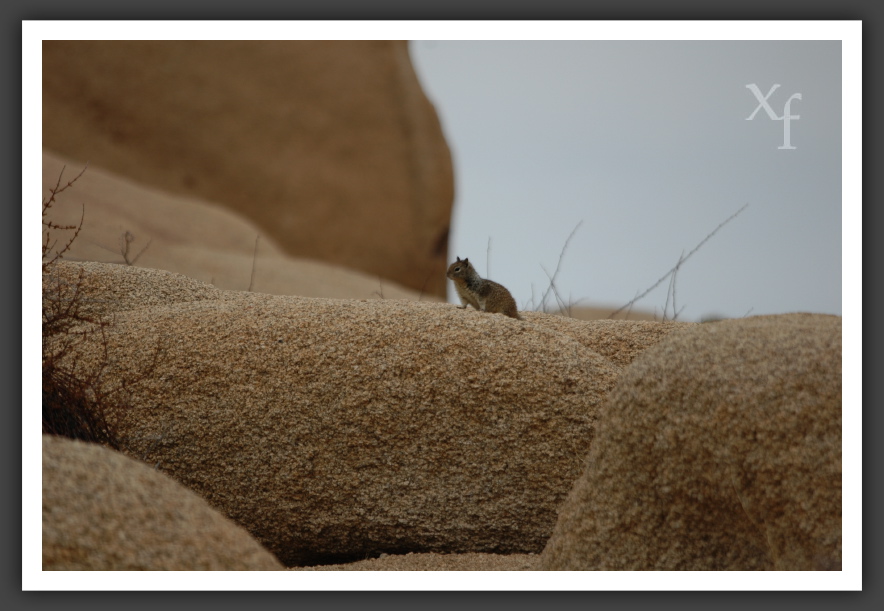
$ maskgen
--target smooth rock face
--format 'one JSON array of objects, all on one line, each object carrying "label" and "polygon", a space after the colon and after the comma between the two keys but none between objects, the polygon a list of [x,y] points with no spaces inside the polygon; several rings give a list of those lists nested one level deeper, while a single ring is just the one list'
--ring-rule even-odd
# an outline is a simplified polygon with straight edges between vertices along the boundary
[{"label": "smooth rock face", "polygon": [[541,570],[841,570],[841,317],[807,314],[792,314],[749,318],[699,325],[670,335],[638,357],[622,374],[601,412],[587,467],[561,509],[554,533],[541,556]]},{"label": "smooth rock face", "polygon": [[43,41],[43,147],[68,158],[91,164],[168,192],[216,202],[251,220],[288,254],[333,263],[393,281],[420,292],[444,298],[446,288],[447,240],[453,197],[452,161],[436,113],[420,88],[404,41]]},{"label": "smooth rock face", "polygon": [[139,462],[95,444],[44,435],[42,484],[43,504],[43,570],[228,570],[282,570],[282,565],[244,530],[213,509],[201,498],[171,478]]},{"label": "smooth rock face", "polygon": [[[392,281],[314,259],[290,257],[259,227],[244,216],[224,207],[193,197],[175,195],[122,178],[91,163],[85,169],[83,164],[43,151],[43,178],[44,198],[59,182],[63,185],[76,178],[71,188],[59,193],[46,216],[57,226],[81,226],[78,235],[64,256],[69,260],[125,264],[175,272],[222,289],[326,298],[381,298],[425,300],[439,299],[428,294],[403,288]],[[57,250],[64,247],[73,234],[72,230],[53,230],[50,237]]]},{"label": "smooth rock face", "polygon": [[[149,307],[116,310],[113,297],[103,301],[114,323],[106,332],[108,347],[107,381],[148,377],[130,387],[129,401],[118,413],[124,451],[174,477],[245,528],[288,566],[360,559],[375,553],[439,552],[540,553],[555,524],[556,510],[583,469],[598,408],[620,369],[570,338],[534,324],[437,303],[375,300],[357,301],[312,299],[219,291],[213,300],[178,275],[170,274],[169,302],[162,306],[146,295],[157,294],[158,272],[91,263],[82,267],[91,298],[99,302],[103,283],[108,296],[123,295],[123,308],[132,308],[142,292]],[[86,343],[77,358],[79,368],[99,367],[105,353],[100,345]],[[132,278],[144,273],[141,289]]]}]

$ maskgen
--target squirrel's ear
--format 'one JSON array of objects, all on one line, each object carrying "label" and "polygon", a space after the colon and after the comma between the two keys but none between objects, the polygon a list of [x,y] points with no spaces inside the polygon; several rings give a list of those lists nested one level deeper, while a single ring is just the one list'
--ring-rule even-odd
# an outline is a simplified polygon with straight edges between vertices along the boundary
[{"label": "squirrel's ear", "polygon": [[468,263],[468,258],[464,258],[462,262],[466,264]]},{"label": "squirrel's ear", "polygon": [[456,262],[460,262],[461,260],[458,256],[456,259]]}]

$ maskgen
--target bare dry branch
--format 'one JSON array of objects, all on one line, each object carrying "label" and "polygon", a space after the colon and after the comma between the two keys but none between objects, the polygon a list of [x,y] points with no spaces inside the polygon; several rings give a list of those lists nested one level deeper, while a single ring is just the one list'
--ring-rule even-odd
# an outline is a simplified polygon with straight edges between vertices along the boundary
[{"label": "bare dry branch", "polygon": [[120,253],[122,256],[126,265],[130,266],[134,265],[151,244],[152,239],[149,239],[147,244],[135,256],[130,259],[130,246],[136,239],[133,233],[127,230],[120,236]]},{"label": "bare dry branch", "polygon": [[732,220],[749,206],[746,204],[720,224],[711,232],[684,257],[680,258],[676,266],[671,269],[650,287],[638,296],[623,306],[611,313],[608,318],[612,318],[621,311],[632,306],[636,302],[644,297],[677,271],[684,262],[685,262],[695,253],[713,236],[724,226]]},{"label": "bare dry branch", "polygon": [[[83,175],[87,168],[88,163],[79,174],[65,184],[61,183],[66,166],[64,166],[59,174],[56,185],[49,190],[49,197],[42,200],[42,223],[45,228],[45,233],[42,248],[42,269],[44,273],[48,270],[49,266],[61,259],[68,250],[81,231],[85,215],[85,206],[82,207],[81,218],[77,225],[59,225],[47,217],[48,212],[56,202],[56,197],[70,187]],[[63,231],[74,230],[73,234],[61,249],[56,250],[57,240],[52,240],[52,230],[59,230]]]},{"label": "bare dry branch", "polygon": [[570,242],[581,225],[584,221],[580,220],[575,226],[566,240],[560,253],[555,271],[551,276],[544,270],[550,279],[550,283],[543,295],[542,296],[538,308],[545,312],[546,310],[546,302],[551,291],[555,291],[555,281],[559,272],[564,255]]},{"label": "bare dry branch", "polygon": [[258,247],[259,235],[256,235],[256,237],[253,255],[253,262],[248,290],[250,292],[252,291],[255,273],[257,252]]}]

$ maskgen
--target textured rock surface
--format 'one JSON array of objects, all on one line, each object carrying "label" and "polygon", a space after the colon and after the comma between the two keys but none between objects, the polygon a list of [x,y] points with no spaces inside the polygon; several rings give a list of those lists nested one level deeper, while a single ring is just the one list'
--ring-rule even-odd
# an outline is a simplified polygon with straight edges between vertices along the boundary
[{"label": "textured rock surface", "polygon": [[[124,247],[130,263],[142,267],[172,271],[228,290],[252,290],[265,293],[331,298],[350,298],[435,299],[429,295],[406,289],[388,280],[312,259],[290,257],[257,225],[231,210],[191,197],[177,196],[124,179],[99,168],[93,162],[70,188],[59,195],[48,216],[57,225],[79,225],[82,219],[82,229],[65,258],[74,261],[92,261],[125,264]],[[83,171],[83,165],[50,153],[43,152],[43,185],[45,198],[62,176],[62,186]],[[52,236],[61,247],[73,232],[55,231]],[[124,240],[126,234],[132,236],[127,248]]]},{"label": "textured rock surface", "polygon": [[448,227],[453,199],[452,162],[435,111],[422,92],[403,41],[43,41],[43,144],[50,151],[96,166],[179,195],[196,196],[225,206],[249,218],[289,254],[330,262],[392,280],[417,290],[444,298]]},{"label": "textured rock surface", "polygon": [[83,313],[93,317],[111,315],[117,312],[179,303],[223,298],[226,293],[206,284],[176,273],[160,270],[94,262],[73,262],[61,260],[50,267],[49,272],[43,279],[44,290],[48,290],[53,297],[68,300],[77,297]]},{"label": "textured rock surface", "polygon": [[626,367],[602,412],[586,469],[562,507],[554,533],[541,557],[541,569],[588,570],[754,570],[840,570],[841,562],[841,317],[803,314],[747,318],[700,325],[669,336]]},{"label": "textured rock surface", "polygon": [[[136,376],[147,368],[159,344],[164,351],[159,366],[147,380],[132,389],[131,406],[122,411],[122,428],[127,451],[175,477],[241,524],[288,565],[352,559],[379,552],[539,552],[553,529],[556,509],[582,470],[599,404],[613,384],[619,368],[569,338],[532,324],[435,303],[398,301],[339,301],[225,292],[210,300],[180,276],[171,275],[175,289],[164,291],[168,304],[114,313],[115,325],[107,332],[109,355],[108,380]],[[108,297],[120,295],[119,282],[126,282],[125,308],[131,306],[141,292],[157,294],[157,272],[96,263],[80,266],[96,300],[104,283]],[[103,352],[97,349],[81,355],[80,367],[96,367]],[[140,288],[129,280],[142,273],[146,280]]]},{"label": "textured rock surface", "polygon": [[43,497],[43,570],[282,570],[280,563],[244,530],[210,507],[204,500],[169,477],[139,462],[97,445],[44,435],[42,483]]},{"label": "textured rock surface", "polygon": [[474,553],[454,554],[411,553],[402,555],[391,555],[340,565],[326,565],[311,567],[303,567],[293,570],[314,571],[531,571],[538,570],[539,555],[531,554],[517,554],[505,555]]},{"label": "textured rock surface", "polygon": [[568,336],[572,338],[591,350],[609,359],[616,365],[625,366],[629,364],[640,354],[674,331],[689,328],[697,323],[691,323],[670,321],[664,322],[628,320],[590,319],[584,320],[562,316],[549,317],[536,312],[523,312],[522,316],[529,321],[542,320],[545,327]]}]

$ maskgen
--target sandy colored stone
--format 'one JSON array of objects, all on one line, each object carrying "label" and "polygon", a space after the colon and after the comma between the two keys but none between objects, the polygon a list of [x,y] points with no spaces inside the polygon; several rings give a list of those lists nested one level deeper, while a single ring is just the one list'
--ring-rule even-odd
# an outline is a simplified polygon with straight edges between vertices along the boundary
[{"label": "sandy colored stone", "polygon": [[390,280],[427,294],[444,297],[448,230],[453,200],[452,162],[437,115],[421,89],[404,41],[82,41],[43,42],[43,143],[46,149],[76,161],[79,169],[85,162],[176,195],[193,196],[221,205],[250,219],[289,255],[324,261]]},{"label": "sandy colored stone", "polygon": [[108,316],[118,312],[170,304],[222,298],[224,292],[212,286],[169,271],[95,262],[75,262],[60,260],[50,266],[43,279],[44,292],[54,299],[72,300],[76,297],[84,314],[95,317]]},{"label": "sandy colored stone", "polygon": [[[437,303],[382,300],[346,301],[224,292],[220,299],[174,300],[165,305],[114,312],[114,324],[107,332],[109,361],[105,380],[136,377],[147,371],[157,346],[162,350],[159,367],[133,388],[128,405],[118,413],[126,452],[173,476],[245,528],[288,566],[353,560],[383,552],[508,553],[540,552],[553,529],[557,509],[583,468],[600,402],[613,385],[619,368],[568,337],[534,324]],[[103,353],[96,344],[86,344],[76,363],[86,369],[97,367]],[[114,293],[114,273],[141,274],[147,270],[105,265],[105,281]]]},{"label": "sandy colored stone", "polygon": [[279,570],[283,567],[243,529],[210,507],[204,500],[171,478],[139,462],[98,445],[43,435],[42,504],[43,518],[42,541],[43,570]]},{"label": "sandy colored stone", "polygon": [[638,308],[629,308],[620,310],[621,305],[614,305],[581,306],[577,305],[557,312],[565,317],[580,320],[600,320],[607,319],[622,320],[645,321],[658,321],[661,317],[656,314],[656,312],[648,311]]},{"label": "sandy colored stone", "polygon": [[[391,281],[317,260],[289,256],[256,224],[245,217],[222,206],[193,197],[175,195],[128,180],[90,163],[73,185],[58,195],[48,214],[48,219],[59,225],[82,225],[80,233],[65,256],[67,260],[126,264],[126,257],[135,266],[174,272],[211,284],[218,288],[243,291],[251,288],[254,292],[332,298],[375,298],[440,300],[434,296],[407,289]],[[84,170],[84,164],[43,151],[43,186],[46,199],[61,177],[63,186]],[[51,237],[61,248],[74,233],[70,231],[54,230]],[[132,238],[124,258],[124,236],[128,233]]]},{"label": "sandy colored stone", "polygon": [[300,567],[292,570],[313,571],[533,571],[538,570],[539,554],[513,554],[509,555],[474,553],[454,554],[420,553],[409,553],[402,555],[385,555],[377,558],[336,565],[324,565],[309,567]]},{"label": "sandy colored stone", "polygon": [[587,467],[561,509],[555,531],[542,555],[540,568],[562,570],[841,570],[841,317],[812,314],[755,317],[704,324],[670,335],[648,350],[624,370],[601,413]]},{"label": "sandy colored stone", "polygon": [[625,366],[629,364],[640,354],[674,331],[691,327],[697,323],[665,321],[593,319],[586,320],[561,316],[550,317],[536,312],[523,312],[523,317],[528,321],[541,320],[546,328],[557,331],[574,339],[591,350],[609,359],[616,365]]}]

